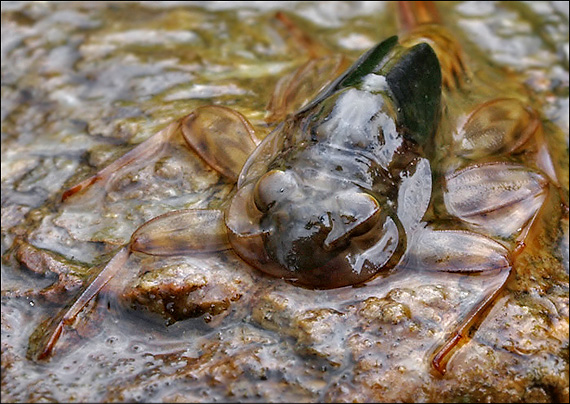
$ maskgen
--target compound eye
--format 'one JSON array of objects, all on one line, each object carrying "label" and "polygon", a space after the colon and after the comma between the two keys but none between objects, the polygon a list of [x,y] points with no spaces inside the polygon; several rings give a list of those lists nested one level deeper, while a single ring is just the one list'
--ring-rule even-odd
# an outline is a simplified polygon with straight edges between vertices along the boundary
[{"label": "compound eye", "polygon": [[260,178],[255,187],[254,192],[254,201],[257,208],[262,212],[266,212],[278,201],[282,200],[293,193],[297,186],[297,183],[291,171],[271,170]]}]

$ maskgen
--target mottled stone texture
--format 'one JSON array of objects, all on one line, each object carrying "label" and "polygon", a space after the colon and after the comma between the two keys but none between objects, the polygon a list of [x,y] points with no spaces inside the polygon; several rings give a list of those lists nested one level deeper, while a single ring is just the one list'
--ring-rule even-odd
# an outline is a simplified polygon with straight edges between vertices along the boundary
[{"label": "mottled stone texture", "polygon": [[559,210],[560,202],[568,204],[568,13],[566,3],[457,2],[442,4],[440,13],[482,75],[489,65],[514,71],[527,88],[534,107],[543,114],[549,145],[556,149],[554,163],[561,175],[560,198],[547,203],[531,242],[516,261],[512,277],[480,326],[454,355],[443,378],[430,368],[430,355],[465,311],[469,310],[485,287],[486,277],[398,272],[360,287],[315,292],[266,276],[247,266],[231,252],[164,258],[133,254],[126,264],[129,276],[114,279],[65,332],[50,362],[36,363],[26,356],[31,337],[42,333],[45,322],[58,313],[90,279],[93,269],[107,261],[144,221],[177,208],[220,208],[233,187],[182,145],[174,144],[168,157],[115,177],[105,196],[66,206],[59,201],[64,190],[93,174],[172,121],[202,105],[217,104],[237,109],[256,125],[262,124],[265,106],[278,79],[305,61],[307,55],[273,17],[281,7],[313,38],[352,60],[375,43],[397,32],[393,6],[380,2],[231,2],[61,3],[41,2],[2,2],[2,214],[2,402],[84,401],[149,401],[188,402],[237,401],[268,402],[328,401],[359,402],[568,402],[568,322],[568,211]]}]

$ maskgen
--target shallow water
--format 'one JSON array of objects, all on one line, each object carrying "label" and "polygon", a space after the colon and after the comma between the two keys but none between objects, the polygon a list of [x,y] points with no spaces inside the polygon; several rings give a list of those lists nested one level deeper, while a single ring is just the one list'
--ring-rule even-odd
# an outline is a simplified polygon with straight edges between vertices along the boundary
[{"label": "shallow water", "polygon": [[[69,302],[87,280],[92,268],[106,262],[140,224],[162,213],[179,208],[219,207],[233,187],[190,152],[174,146],[170,157],[116,179],[104,198],[70,206],[59,203],[62,192],[111,162],[170,122],[200,106],[213,103],[236,108],[255,124],[263,125],[264,107],[277,80],[308,57],[274,20],[275,11],[284,7],[309,35],[334,51],[354,58],[376,43],[398,31],[393,7],[383,2],[232,2],[92,3],[2,2],[2,397],[5,402],[72,401],[520,401],[568,401],[568,216],[552,207],[535,242],[525,250],[507,287],[470,341],[456,353],[444,378],[431,373],[428,355],[462,313],[472,305],[489,282],[488,278],[399,273],[362,287],[314,292],[254,272],[231,253],[190,257],[154,258],[132,255],[127,264],[131,277],[113,280],[108,290],[92,303],[74,329],[65,333],[50,361],[37,363],[26,358],[30,336]],[[568,11],[566,2],[451,2],[441,6],[440,13],[459,39],[476,70],[507,68],[528,90],[532,105],[542,113],[561,182],[562,196],[568,203]]]}]

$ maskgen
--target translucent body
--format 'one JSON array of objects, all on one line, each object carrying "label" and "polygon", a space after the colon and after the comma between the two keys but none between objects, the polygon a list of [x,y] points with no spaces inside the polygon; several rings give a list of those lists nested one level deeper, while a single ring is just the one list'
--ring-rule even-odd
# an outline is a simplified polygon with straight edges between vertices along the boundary
[{"label": "translucent body", "polygon": [[[440,92],[441,80],[438,62],[431,48],[422,45],[409,49],[398,48],[392,38],[378,46],[366,55],[311,103],[270,134],[247,161],[240,175],[237,194],[226,215],[226,223],[231,234],[230,241],[235,251],[249,263],[264,272],[314,288],[331,288],[361,283],[382,271],[387,271],[398,262],[406,248],[406,232],[397,214],[399,189],[405,172],[411,171],[422,157],[416,139],[427,138],[431,129],[417,131],[406,121],[411,103],[399,81],[391,80],[391,74],[411,71],[409,65],[420,66],[433,73],[426,84],[424,76],[409,80],[408,84],[419,89],[419,97]],[[439,111],[439,97],[420,114],[429,123],[436,121]],[[257,247],[254,254],[250,245],[255,237]],[[245,232],[243,222],[249,223]],[[423,213],[413,215],[420,219]]]},{"label": "translucent body", "polygon": [[[264,155],[268,171],[260,176],[245,170],[241,175],[253,177],[244,180],[236,198],[249,198],[253,210],[260,211],[258,237],[262,238],[267,257],[263,260],[249,258],[240,241],[238,212],[229,208],[227,223],[230,230],[236,230],[232,243],[235,250],[249,262],[263,271],[313,287],[338,287],[365,281],[380,270],[394,265],[405,247],[405,235],[396,213],[396,199],[399,180],[398,172],[417,156],[413,151],[397,154],[408,146],[401,135],[397,133],[394,118],[385,112],[391,109],[383,95],[351,88],[341,91],[310,110],[293,119],[271,136],[281,136],[283,145],[270,158]],[[361,254],[370,255],[365,261],[358,258]]]}]

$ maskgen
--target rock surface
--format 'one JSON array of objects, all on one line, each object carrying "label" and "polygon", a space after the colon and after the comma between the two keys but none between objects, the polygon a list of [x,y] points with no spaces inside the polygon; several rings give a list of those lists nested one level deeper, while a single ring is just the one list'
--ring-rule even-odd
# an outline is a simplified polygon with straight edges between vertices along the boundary
[{"label": "rock surface", "polygon": [[[517,258],[516,268],[504,291],[478,329],[455,354],[444,377],[433,373],[429,356],[462,314],[474,305],[485,286],[485,277],[398,273],[372,281],[364,287],[317,291],[300,288],[252,270],[231,252],[190,257],[146,257],[135,254],[128,260],[129,277],[112,281],[107,290],[88,306],[73,330],[66,332],[51,361],[38,363],[27,358],[29,340],[88,282],[92,269],[108,260],[138,226],[155,216],[179,208],[221,207],[233,188],[190,151],[174,144],[169,157],[153,161],[139,170],[118,173],[105,197],[74,205],[61,205],[61,192],[100,169],[173,120],[211,102],[237,109],[255,124],[262,124],[264,108],[278,79],[305,61],[306,56],[272,17],[281,6],[315,39],[353,59],[369,47],[397,31],[393,7],[382,2],[292,2],[219,2],[105,3],[2,2],[2,401],[9,402],[76,401],[141,401],[194,402],[231,401],[274,402],[326,401],[377,402],[569,402],[568,215],[550,204],[532,244]],[[552,131],[562,136],[549,140],[560,147],[555,164],[563,170],[562,197],[568,198],[568,11],[554,3],[460,2],[444,5],[441,12],[472,59],[499,64],[520,73]]]}]

